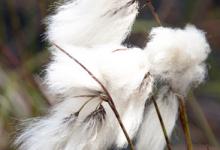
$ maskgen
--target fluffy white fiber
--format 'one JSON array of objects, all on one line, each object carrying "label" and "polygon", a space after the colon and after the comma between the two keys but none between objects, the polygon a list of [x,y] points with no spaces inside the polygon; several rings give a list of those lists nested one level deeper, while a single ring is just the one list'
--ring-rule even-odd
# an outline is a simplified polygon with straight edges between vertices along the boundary
[{"label": "fluffy white fiber", "polygon": [[[136,139],[136,149],[141,150],[161,150],[165,147],[165,142],[158,118],[156,114],[155,109],[150,100],[150,96],[154,95],[158,103],[168,134],[171,135],[177,117],[178,103],[176,99],[175,93],[184,95],[193,85],[197,85],[203,81],[206,73],[204,61],[206,60],[210,49],[203,32],[190,25],[183,29],[175,29],[163,27],[153,28],[150,34],[151,38],[144,49],[134,48],[130,48],[120,45],[129,33],[134,20],[138,12],[138,6],[137,2],[130,0],[77,0],[75,1],[71,0],[58,7],[56,13],[48,18],[48,30],[47,35],[49,42],[58,44],[68,53],[79,61],[99,79],[107,89],[112,97],[124,125],[131,139]],[[20,150],[92,150],[104,150],[113,147],[122,148],[127,146],[127,142],[114,114],[106,101],[103,101],[106,97],[103,90],[97,82],[79,65],[56,47],[51,46],[52,60],[47,67],[45,81],[51,94],[57,95],[56,103],[46,116],[34,119],[14,141]]]},{"label": "fluffy white fiber", "polygon": [[126,37],[129,32],[135,18],[138,12],[138,4],[133,0],[91,0],[69,0],[62,5],[58,8],[54,15],[50,16],[47,20],[48,28],[47,34],[49,39],[54,42],[58,44],[68,44],[76,46],[88,46],[86,47],[102,44],[120,44]]},{"label": "fluffy white fiber", "polygon": [[151,40],[147,44],[146,48],[146,53],[148,57],[148,60],[151,65],[151,73],[159,76],[163,79],[168,81],[176,92],[180,92],[182,95],[186,91],[190,84],[195,83],[201,83],[204,79],[206,70],[205,69],[204,61],[205,61],[210,51],[210,48],[205,37],[205,33],[203,31],[196,29],[193,25],[188,25],[183,29],[177,29],[158,27],[160,28],[153,28],[150,34]]}]

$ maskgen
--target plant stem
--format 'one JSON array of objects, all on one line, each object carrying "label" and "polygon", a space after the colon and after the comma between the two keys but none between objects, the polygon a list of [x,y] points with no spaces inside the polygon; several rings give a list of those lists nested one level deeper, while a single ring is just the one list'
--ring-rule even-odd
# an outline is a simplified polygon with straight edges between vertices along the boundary
[{"label": "plant stem", "polygon": [[150,10],[158,25],[161,26],[162,26],[162,24],[160,20],[159,16],[155,10],[154,6],[152,5],[152,1],[151,0],[147,0],[146,3],[146,4]]},{"label": "plant stem", "polygon": [[166,143],[167,147],[168,150],[171,150],[171,145],[169,141],[168,135],[166,130],[164,122],[162,118],[162,116],[160,112],[159,108],[156,101],[154,97],[152,95],[152,100],[156,110],[158,117],[159,120],[162,128]]},{"label": "plant stem", "polygon": [[179,101],[179,116],[180,120],[184,133],[187,146],[187,150],[191,150],[193,149],[191,136],[190,133],[189,124],[187,115],[186,111],[186,107],[184,101],[184,97],[179,95],[177,95],[177,97]]}]

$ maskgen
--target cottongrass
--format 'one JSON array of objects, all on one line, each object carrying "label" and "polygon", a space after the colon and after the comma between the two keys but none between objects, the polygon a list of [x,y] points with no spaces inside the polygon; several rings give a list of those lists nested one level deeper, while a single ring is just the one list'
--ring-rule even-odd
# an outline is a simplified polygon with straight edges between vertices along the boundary
[{"label": "cottongrass", "polygon": [[[154,107],[150,98],[154,96],[160,110],[168,136],[171,136],[178,114],[178,102],[176,94],[182,95],[186,95],[190,88],[198,86],[204,79],[206,75],[206,70],[205,61],[210,51],[209,45],[205,37],[205,33],[192,25],[187,25],[184,29],[163,27],[157,27],[152,29],[150,33],[150,40],[144,49],[136,48],[129,48],[121,44],[130,32],[133,23],[138,12],[138,2],[131,0],[70,0],[59,6],[54,14],[47,19],[48,29],[47,34],[47,39],[52,45],[50,49],[52,55],[46,71],[45,83],[48,87],[48,91],[52,94],[57,96],[56,104],[51,108],[46,116],[41,117],[30,123],[18,136],[15,141],[15,145],[21,150],[39,150],[43,149],[52,150],[101,150],[113,147],[120,148],[126,147],[128,143],[115,115],[109,102],[109,97],[100,85],[94,80],[93,76],[98,79],[109,92],[123,124],[128,134],[131,139],[136,139],[135,147],[139,150],[162,150],[165,146],[165,140],[163,136],[163,132]],[[68,55],[76,59],[92,73],[92,77],[88,72]],[[62,52],[59,47],[55,46],[53,43],[61,47],[66,53]]]}]

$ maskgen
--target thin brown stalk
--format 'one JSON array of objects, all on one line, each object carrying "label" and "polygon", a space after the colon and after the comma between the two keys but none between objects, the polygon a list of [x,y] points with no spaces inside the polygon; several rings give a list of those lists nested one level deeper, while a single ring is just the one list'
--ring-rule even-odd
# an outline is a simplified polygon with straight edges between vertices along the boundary
[{"label": "thin brown stalk", "polygon": [[112,53],[120,51],[125,51],[129,49],[125,48],[121,49],[123,48],[119,49],[117,49],[111,52],[114,52]]},{"label": "thin brown stalk", "polygon": [[78,96],[74,96],[74,98],[85,98],[90,97],[88,98],[93,97],[97,97],[97,95],[76,95]]},{"label": "thin brown stalk", "polygon": [[114,103],[113,99],[107,89],[101,82],[100,80],[99,82],[99,79],[95,77],[91,71],[87,69],[84,65],[71,55],[63,49],[54,43],[53,44],[53,45],[65,54],[74,61],[86,71],[96,82],[100,85],[102,89],[105,93],[108,98],[108,103],[115,115],[122,130],[124,134],[131,149],[132,150],[134,150],[134,146],[124,126],[121,119],[119,114]]},{"label": "thin brown stalk", "polygon": [[150,10],[158,25],[161,26],[162,26],[162,24],[160,20],[159,16],[155,10],[154,6],[153,5],[151,0],[147,0],[146,3],[147,6]]},{"label": "thin brown stalk", "polygon": [[77,112],[80,113],[87,104],[95,98],[93,97],[92,97],[84,103]]},{"label": "thin brown stalk", "polygon": [[189,126],[188,119],[186,111],[186,107],[184,101],[184,97],[179,95],[177,95],[177,97],[179,101],[179,116],[180,120],[184,133],[186,143],[187,147],[187,150],[191,150],[193,149],[191,135],[190,136],[190,131]]},{"label": "thin brown stalk", "polygon": [[166,130],[164,122],[162,118],[162,116],[160,112],[159,108],[156,101],[154,97],[152,95],[152,100],[156,110],[158,118],[160,122],[164,135],[167,147],[168,150],[171,150],[171,145],[169,141],[168,135]]}]

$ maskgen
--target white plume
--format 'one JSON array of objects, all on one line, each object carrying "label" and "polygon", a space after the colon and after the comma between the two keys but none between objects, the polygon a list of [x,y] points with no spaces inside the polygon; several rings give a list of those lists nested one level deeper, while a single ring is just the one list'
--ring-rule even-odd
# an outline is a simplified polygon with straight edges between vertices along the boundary
[{"label": "white plume", "polygon": [[69,0],[63,5],[59,6],[55,14],[51,16],[47,19],[48,29],[47,35],[49,40],[58,44],[68,44],[78,46],[86,46],[88,47],[101,44],[120,44],[126,38],[127,34],[129,34],[131,27],[138,12],[138,3],[134,0],[91,0]]},{"label": "white plume", "polygon": [[185,94],[189,87],[193,83],[200,83],[204,80],[206,71],[204,62],[206,59],[210,51],[210,48],[205,37],[205,33],[202,31],[197,29],[191,25],[187,25],[182,31],[182,29],[158,27],[159,28],[153,28],[150,34],[151,40],[147,44],[146,48],[145,48],[148,60],[151,65],[151,73],[157,76],[160,76],[163,80],[167,80],[172,87],[175,91],[181,94]]},{"label": "white plume", "polygon": [[[153,28],[150,34],[151,39],[143,50],[138,48],[130,48],[120,45],[129,33],[134,20],[138,12],[138,5],[136,1],[130,0],[70,0],[59,6],[55,14],[48,18],[48,30],[47,35],[49,42],[54,43],[60,46],[69,54],[79,61],[106,87],[114,101],[116,107],[128,133],[131,139],[137,138],[136,146],[138,150],[144,150],[148,149],[161,150],[165,145],[162,131],[155,110],[150,100],[151,95],[155,96],[163,116],[167,130],[169,135],[171,135],[177,116],[178,104],[175,96],[175,92],[185,95],[193,83],[200,83],[204,80],[205,72],[205,67],[204,62],[210,50],[203,32],[192,26],[188,26],[184,29],[176,29],[161,27]],[[18,146],[20,150],[40,150],[44,149],[51,150],[104,150],[113,147],[122,148],[127,146],[127,142],[114,114],[107,102],[105,93],[102,88],[79,64],[62,52],[55,46],[51,47],[52,60],[47,67],[45,81],[51,94],[56,95],[55,105],[50,109],[48,115],[31,122],[17,138],[15,142]],[[159,81],[163,86],[159,88],[158,83]],[[157,89],[157,95],[153,89]]]}]

